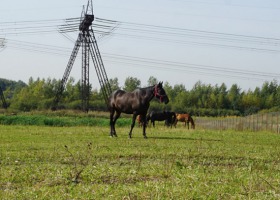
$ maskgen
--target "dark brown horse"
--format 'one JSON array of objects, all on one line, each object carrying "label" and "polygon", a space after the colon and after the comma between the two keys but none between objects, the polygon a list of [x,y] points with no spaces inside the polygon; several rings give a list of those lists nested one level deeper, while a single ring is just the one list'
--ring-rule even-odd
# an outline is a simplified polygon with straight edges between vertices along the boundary
[{"label": "dark brown horse", "polygon": [[162,112],[152,112],[154,111],[150,112],[147,116],[147,124],[150,120],[154,128],[155,126],[155,121],[165,121],[165,125],[173,127],[171,126],[174,124],[176,117],[176,116],[175,112],[164,111]]},{"label": "dark brown horse", "polygon": [[185,127],[187,123],[188,126],[188,130],[189,128],[189,122],[191,122],[191,128],[194,129],[195,129],[195,124],[193,118],[188,114],[176,114],[176,119],[174,123],[175,128],[176,126],[178,121],[183,122],[184,122]]},{"label": "dark brown horse", "polygon": [[143,134],[144,138],[147,138],[146,133],[146,115],[150,105],[150,102],[154,97],[158,99],[166,104],[170,101],[164,90],[162,86],[162,82],[161,82],[153,86],[142,88],[137,89],[132,92],[126,92],[122,90],[117,90],[113,92],[109,98],[108,106],[110,113],[110,128],[111,126],[110,134],[112,137],[117,135],[115,129],[115,124],[118,118],[120,117],[121,113],[133,114],[132,122],[131,127],[129,134],[130,139],[132,136],[132,131],[134,127],[137,115],[141,115],[141,117],[144,123],[143,126]]}]

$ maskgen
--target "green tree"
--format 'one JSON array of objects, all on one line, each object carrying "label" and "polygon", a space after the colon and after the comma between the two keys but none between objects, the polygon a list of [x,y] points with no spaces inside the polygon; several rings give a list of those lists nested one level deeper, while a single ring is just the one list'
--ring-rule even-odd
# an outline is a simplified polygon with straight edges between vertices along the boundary
[{"label": "green tree", "polygon": [[174,100],[174,102],[172,106],[172,110],[176,112],[181,113],[187,112],[187,110],[191,108],[190,104],[189,103],[189,96],[187,92],[185,91],[181,91],[181,92],[177,94]]},{"label": "green tree", "polygon": [[229,90],[228,93],[228,98],[227,98],[229,101],[229,108],[233,110],[239,110],[240,106],[241,96],[241,90],[237,84],[233,84]]},{"label": "green tree", "polygon": [[63,95],[64,99],[63,102],[65,103],[69,103],[75,101],[80,101],[81,99],[81,84],[79,80],[76,84],[75,81],[76,80],[72,77],[70,77],[65,86],[65,90],[63,91]]},{"label": "green tree", "polygon": [[192,90],[193,93],[197,100],[196,106],[199,108],[208,108],[210,107],[208,99],[210,99],[210,96],[212,92],[212,88],[211,85],[208,85],[204,84],[200,81],[198,81],[194,86]]},{"label": "green tree", "polygon": [[176,95],[173,91],[174,91],[171,85],[167,82],[166,83],[165,81],[164,86],[165,91],[169,98],[170,102],[169,104],[173,102],[174,98]]},{"label": "green tree", "polygon": [[141,81],[138,79],[133,77],[129,77],[125,79],[124,88],[122,88],[126,91],[130,92],[141,86]]},{"label": "green tree", "polygon": [[222,83],[218,90],[217,99],[217,108],[222,109],[229,109],[230,107],[228,103],[228,101],[227,97],[228,93],[226,85],[223,83]]},{"label": "green tree", "polygon": [[113,78],[115,79],[109,79],[109,83],[111,87],[112,91],[114,91],[120,89],[119,82],[118,83],[118,78]]},{"label": "green tree", "polygon": [[[173,90],[172,87],[168,84],[166,84],[165,88],[166,92],[168,95],[171,102],[175,102],[173,103],[176,104],[176,110],[183,110],[182,106],[183,104],[182,102],[184,101],[186,103],[185,97],[184,93],[186,93],[186,89],[184,85],[182,84],[178,84],[174,85]],[[178,108],[181,106],[181,109]],[[183,106],[187,106],[186,104]],[[182,99],[183,98],[185,99]]]},{"label": "green tree", "polygon": [[157,84],[159,81],[157,80],[158,79],[152,76],[150,76],[148,80],[148,86],[152,86]]},{"label": "green tree", "polygon": [[268,109],[277,105],[278,105],[279,102],[276,102],[276,99],[278,98],[273,98],[277,95],[278,85],[276,80],[274,80],[270,82],[266,82],[263,84],[260,94],[261,92],[262,102],[262,106],[264,109]]},{"label": "green tree", "polygon": [[244,111],[244,115],[248,115],[256,113],[258,110],[257,100],[255,95],[254,94],[251,90],[248,90],[246,94],[245,92],[242,96],[241,100],[241,104],[242,106]]},{"label": "green tree", "polygon": [[30,111],[36,109],[43,108],[44,106],[43,102],[44,102],[45,99],[43,87],[44,83],[44,80],[40,80],[39,77],[35,82],[32,76],[29,80],[28,86],[23,88],[19,93],[17,93],[13,99],[11,106],[11,107],[24,111]]}]

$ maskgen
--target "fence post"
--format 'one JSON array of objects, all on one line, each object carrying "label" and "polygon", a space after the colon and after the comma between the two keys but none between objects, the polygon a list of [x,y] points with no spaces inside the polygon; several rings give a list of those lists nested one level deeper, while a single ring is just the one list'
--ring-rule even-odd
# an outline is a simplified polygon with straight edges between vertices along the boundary
[{"label": "fence post", "polygon": [[279,116],[280,112],[278,112],[277,115],[277,132],[279,135]]},{"label": "fence post", "polygon": [[266,132],[268,129],[268,114],[266,112]]},{"label": "fence post", "polygon": [[276,119],[277,123],[276,126],[277,124],[276,129],[276,133],[279,134],[279,112],[277,112],[277,121]]},{"label": "fence post", "polygon": [[257,115],[257,126],[256,131],[259,131],[259,115]]},{"label": "fence post", "polygon": [[271,113],[270,118],[271,124],[270,128],[271,126],[270,130],[271,128],[271,132],[273,132],[273,121],[274,113]]}]

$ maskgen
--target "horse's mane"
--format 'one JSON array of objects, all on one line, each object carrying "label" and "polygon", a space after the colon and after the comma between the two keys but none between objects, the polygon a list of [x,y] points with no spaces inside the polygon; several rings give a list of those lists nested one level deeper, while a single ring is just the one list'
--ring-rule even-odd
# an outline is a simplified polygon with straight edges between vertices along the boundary
[{"label": "horse's mane", "polygon": [[116,92],[129,93],[133,93],[139,91],[147,90],[152,88],[156,85],[152,86],[150,86],[142,88],[137,88],[132,91],[128,91],[121,89],[119,89],[113,92]]},{"label": "horse's mane", "polygon": [[141,88],[136,88],[137,91],[137,89],[144,90],[150,89],[155,87],[155,85],[151,86],[149,86]]},{"label": "horse's mane", "polygon": [[135,90],[131,91],[132,93],[140,91],[148,91],[149,89],[149,91],[153,89],[155,86],[154,84],[153,86],[151,86],[140,88],[136,88]]}]

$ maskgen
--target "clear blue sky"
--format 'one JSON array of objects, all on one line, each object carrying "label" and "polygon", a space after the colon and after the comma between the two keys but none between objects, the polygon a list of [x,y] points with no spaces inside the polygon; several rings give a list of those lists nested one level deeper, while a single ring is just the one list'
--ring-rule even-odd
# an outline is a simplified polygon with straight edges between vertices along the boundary
[{"label": "clear blue sky", "polygon": [[[94,13],[97,18],[108,19],[118,21],[112,24],[100,21],[95,23],[101,25],[111,25],[104,31],[111,32],[107,35],[95,33],[96,35],[108,78],[118,78],[121,87],[126,77],[135,77],[141,80],[142,86],[146,85],[149,77],[154,76],[160,81],[168,82],[172,85],[183,84],[190,90],[197,81],[212,85],[224,83],[229,87],[236,83],[244,90],[261,86],[265,81],[280,80],[280,0],[141,0],[93,0]],[[65,19],[79,17],[81,13],[83,5],[87,4],[87,0],[81,0],[39,1],[31,0],[17,1],[2,1],[0,9],[0,46],[5,38],[5,48],[0,48],[0,78],[27,81],[30,77],[37,78],[62,78],[65,69],[78,34],[78,31],[65,34],[58,33],[60,25],[66,25]],[[79,81],[81,74],[81,62],[78,56],[72,70],[70,76]],[[91,64],[90,73],[90,80],[94,88],[99,88],[96,74]],[[98,31],[103,30],[99,26]]]}]

